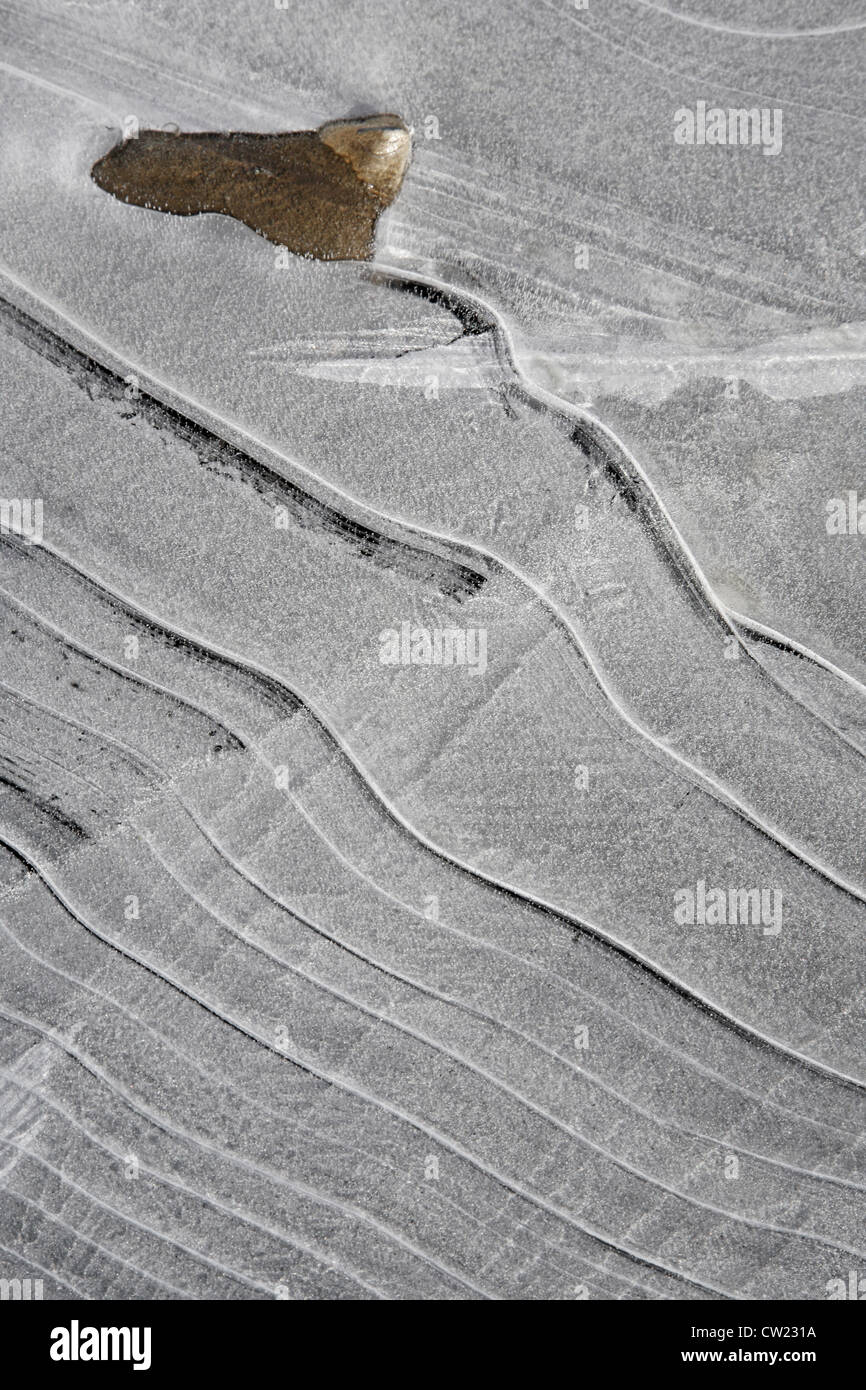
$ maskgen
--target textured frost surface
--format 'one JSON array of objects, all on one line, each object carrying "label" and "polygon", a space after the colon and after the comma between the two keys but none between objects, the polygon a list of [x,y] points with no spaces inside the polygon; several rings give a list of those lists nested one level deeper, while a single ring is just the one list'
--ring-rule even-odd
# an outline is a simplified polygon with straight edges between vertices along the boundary
[{"label": "textured frost surface", "polygon": [[[0,526],[0,1275],[43,1279],[46,1298],[817,1299],[866,1257],[863,1032],[866,830],[863,472],[863,214],[855,195],[863,79],[856,5],[824,3],[818,34],[786,32],[772,3],[692,7],[688,23],[648,3],[475,5],[467,12],[411,3],[137,8],[114,0],[95,8],[47,4],[3,11],[0,255],[3,498],[42,502],[42,535]],[[123,128],[288,131],[395,110],[414,130],[413,158],[398,200],[380,219],[373,264],[320,264],[287,255],[227,217],[174,217],[112,200],[88,176]],[[782,151],[676,145],[673,115],[697,104],[782,109]],[[444,632],[461,634],[465,659],[446,665],[404,659]]]}]

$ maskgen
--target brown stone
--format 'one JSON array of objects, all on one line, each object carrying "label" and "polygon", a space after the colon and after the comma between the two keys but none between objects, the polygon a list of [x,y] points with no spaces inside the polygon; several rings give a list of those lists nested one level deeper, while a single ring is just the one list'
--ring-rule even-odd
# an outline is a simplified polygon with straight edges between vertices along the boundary
[{"label": "brown stone", "polygon": [[329,122],[318,131],[278,133],[173,133],[148,129],[120,144],[93,165],[92,177],[100,187],[127,203],[184,216],[215,212],[234,217],[261,235],[299,254],[325,260],[369,260],[378,216],[397,196],[409,160],[411,145],[409,130],[397,116],[381,115],[358,120]]}]

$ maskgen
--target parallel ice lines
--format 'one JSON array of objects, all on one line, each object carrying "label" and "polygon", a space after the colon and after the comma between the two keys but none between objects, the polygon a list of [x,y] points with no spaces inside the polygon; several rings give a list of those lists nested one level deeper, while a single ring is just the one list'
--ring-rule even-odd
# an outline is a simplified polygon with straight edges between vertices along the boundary
[{"label": "parallel ice lines", "polygon": [[[224,855],[224,851],[220,847],[218,843],[203,824],[192,809],[187,805],[185,808],[186,812],[192,819],[197,829],[217,851],[218,854]],[[447,1001],[445,997],[435,991],[431,991],[423,985],[409,980],[405,977],[398,977],[393,975],[393,972],[388,972],[394,978],[400,978],[406,983],[412,983],[414,988],[420,989],[425,993],[430,994]],[[556,1060],[572,1070],[579,1071],[579,1069],[575,1069],[572,1064],[563,1061],[563,1059],[557,1057]],[[455,1000],[449,1001],[458,1008],[465,1009],[466,1006]],[[487,1017],[476,1009],[470,1010],[470,1012],[481,1018]],[[281,905],[282,900],[271,895],[268,895],[271,901]],[[508,1025],[504,1025],[506,1032],[511,1032],[518,1038],[520,1034],[509,1028]],[[160,821],[164,818],[167,810],[164,807],[160,812]],[[239,866],[235,865],[235,871],[239,873],[245,873]],[[313,923],[307,923],[313,930],[320,931],[320,929],[315,927]],[[555,1054],[549,1052],[548,1055],[554,1058]],[[358,958],[367,960],[367,958],[362,955]],[[490,1023],[495,1021],[491,1018],[487,1018]],[[330,936],[328,939],[337,939]],[[428,931],[433,929],[428,926]],[[344,944],[343,949],[347,949]]]},{"label": "parallel ice lines", "polygon": [[[198,821],[195,822],[199,825],[199,829],[204,833],[207,834],[207,833],[204,827],[202,827]],[[192,814],[189,810],[189,808],[187,808],[188,814]],[[566,1063],[563,1064],[567,1066],[571,1065],[572,1064]],[[465,1006],[461,1006],[458,1002],[458,1007],[464,1007],[465,1009]],[[506,1028],[506,1031],[510,1031],[514,1031]],[[553,1056],[552,1052],[550,1055]],[[473,1011],[476,1012],[478,1011]],[[561,1060],[563,1059],[558,1059]]]},{"label": "parallel ice lines", "polygon": [[[713,663],[713,681],[706,680],[708,655],[703,631],[699,670],[680,665],[703,704],[703,723],[682,733],[684,747],[697,746],[701,757],[696,762],[653,727],[662,716],[652,700],[665,704],[673,693],[666,662],[660,682],[633,681],[633,652],[613,647],[605,661],[617,667],[615,680],[592,648],[604,639],[602,627],[585,633],[587,614],[579,620],[517,564],[476,543],[462,542],[364,507],[372,526],[355,518],[359,503],[338,489],[332,489],[337,506],[325,503],[261,458],[270,452],[262,442],[247,435],[252,452],[239,450],[183,412],[193,404],[172,392],[180,407],[164,405],[157,394],[141,393],[141,411],[172,419],[174,432],[188,444],[206,435],[217,452],[234,461],[242,475],[282,490],[310,514],[310,525],[351,532],[366,557],[378,561],[383,536],[415,573],[416,564],[451,565],[455,600],[476,592],[493,573],[531,593],[559,634],[581,655],[613,710],[630,731],[673,762],[682,773],[761,834],[858,901],[866,901],[858,836],[860,800],[855,793],[843,798],[831,772],[844,773],[856,793],[863,771],[857,763],[845,766],[843,743],[823,740],[813,724],[802,730],[803,765],[744,756],[738,742],[724,737],[739,688],[731,679],[733,664]],[[674,575],[673,597],[688,604],[681,614],[715,626],[719,638],[736,634],[659,496],[636,459],[606,426],[529,381],[520,365],[508,325],[492,303],[429,276],[380,265],[390,285],[448,304],[462,321],[482,322],[494,330],[498,348],[514,389],[531,405],[567,427],[571,440],[613,477],[639,524],[634,539],[660,555],[665,570]],[[60,336],[3,300],[11,331],[64,364],[70,355],[114,392],[123,387],[120,376],[69,346]],[[742,663],[756,704],[768,702],[762,713],[765,729],[771,717],[793,717],[788,694],[759,663]],[[653,603],[642,615],[648,624],[662,623],[657,642],[672,637]],[[801,822],[793,835],[773,822],[780,813]],[[821,844],[815,846],[816,820],[809,810],[815,796],[824,813],[817,827]],[[455,557],[447,561],[431,547],[446,546]],[[802,796],[806,765],[809,773],[809,798]],[[405,538],[397,544],[389,536],[395,526]],[[829,845],[841,865],[828,862]],[[624,684],[631,688],[631,699],[618,688]],[[459,551],[471,565],[455,558]]]},{"label": "parallel ice lines", "polygon": [[[210,1009],[213,1009],[213,1004],[209,1001],[204,1001],[204,999],[200,999],[200,1003],[208,1005]],[[467,1150],[467,1155],[471,1162],[472,1161],[477,1162],[477,1158],[474,1158],[474,1155],[470,1155]],[[236,1020],[229,1019],[228,1022],[230,1022],[236,1026]],[[203,826],[199,826],[200,830],[202,830]],[[562,1216],[562,1212],[559,1212],[559,1215]],[[121,678],[119,673],[117,678]],[[441,1138],[441,1136],[436,1136],[436,1138]],[[549,1208],[551,1212],[554,1209]],[[85,733],[82,729],[82,734]],[[251,1033],[250,1036],[254,1036]],[[153,697],[156,698],[156,696]],[[369,1097],[372,1098],[374,1097]],[[431,1136],[432,1138],[432,1133]]]},{"label": "parallel ice lines", "polygon": [[[110,1085],[115,1093],[120,1096],[139,1113],[155,1122],[161,1130],[178,1137],[189,1139],[198,1146],[223,1157],[233,1164],[290,1190],[313,1195],[305,1184],[301,1189],[289,1180],[282,1171],[264,1165],[259,1161],[250,1163],[237,1152],[230,1152],[225,1149],[223,1140],[218,1144],[209,1143],[199,1135],[194,1135],[175,1121],[159,1115],[135,1099],[126,1087],[110,1080],[102,1066],[97,1064],[82,1048],[50,1027],[46,1033],[58,1046],[62,1046],[69,1056],[75,1058],[95,1076]],[[0,1015],[17,1021],[29,1027],[36,1027],[39,1032],[46,1032],[45,1028],[35,1020],[28,1018],[10,1007],[0,1009]],[[129,1065],[128,1060],[113,1047],[111,1054],[114,1066],[120,1064]],[[197,1091],[190,1094],[189,1099],[194,1109],[201,1110],[203,1101]],[[436,1260],[422,1251],[416,1251],[419,1256],[445,1272],[445,1267],[437,1264]],[[163,1085],[158,1072],[153,1079],[161,1094]],[[247,1125],[240,1125],[239,1133],[246,1141]],[[361,1220],[370,1220],[364,1213],[357,1213]],[[315,1194],[315,1200],[323,1200],[323,1194]],[[210,1010],[214,1017],[221,1017],[216,1011]],[[387,1227],[378,1226],[386,1234]],[[317,1135],[317,1140],[321,1143],[322,1135]],[[307,1156],[308,1162],[311,1154],[308,1150]],[[341,1208],[343,1204],[337,1202],[337,1207]],[[401,1153],[406,1150],[401,1146]],[[407,1249],[413,1248],[408,1244]]]},{"label": "parallel ice lines", "polygon": [[[560,1202],[551,1200],[496,1164],[477,1155],[471,1148],[442,1131],[436,1118],[431,1122],[407,1109],[402,1097],[377,1095],[364,1081],[357,1083],[341,1068],[334,1070],[330,1064],[322,1062],[308,1046],[294,1051],[277,1040],[279,1014],[267,1014],[273,1007],[269,989],[261,977],[255,984],[247,978],[239,982],[241,988],[258,1000],[251,1018],[249,998],[240,1001],[240,1012],[228,1014],[224,1003],[217,1004],[206,998],[199,983],[200,972],[196,972],[196,983],[182,981],[173,965],[158,964],[86,920],[46,870],[34,862],[33,867],[52,895],[80,925],[119,954],[136,963],[240,1033],[304,1071],[399,1120],[469,1164],[473,1168],[544,1213],[554,1216],[594,1243],[688,1284],[728,1297],[734,1295],[633,1248],[625,1247],[592,1224],[577,1218]],[[453,1085],[453,1079],[440,1091],[433,1090],[432,1100],[441,1104]],[[417,1092],[418,1079],[412,1074],[410,1090]],[[377,1074],[380,1089],[385,1078],[380,1070]],[[306,1010],[298,1022],[308,1024]],[[478,1115],[473,1120],[478,1139]],[[329,1041],[320,1033],[320,1045]],[[404,1086],[411,1077],[404,1071]],[[338,1035],[337,1044],[342,1045],[343,1033]],[[167,943],[159,942],[163,954]],[[492,1114],[488,1104],[484,1113]]]},{"label": "parallel ice lines", "polygon": [[[253,666],[245,665],[235,657],[227,657],[225,653],[217,653],[214,658],[225,662],[228,671],[237,671],[238,675],[254,682],[262,681],[266,693],[270,692],[271,686],[282,688],[280,682]],[[112,597],[114,603],[124,608],[124,613],[139,617],[139,621],[144,621],[153,632],[160,633],[164,630],[159,628],[152,616],[148,614],[143,620],[138,610],[132,608],[127,599],[122,599],[115,593]],[[475,872],[464,868],[458,871],[469,881],[486,890],[487,886],[487,881]],[[395,824],[404,832],[411,829],[403,825],[399,818],[395,818],[393,810],[384,803],[381,808],[388,816],[395,820]],[[318,714],[314,714],[313,718],[320,722],[326,745],[333,737],[331,732]],[[200,644],[185,637],[181,637],[181,643],[196,651],[205,650]],[[360,778],[366,792],[371,790],[369,782],[364,782],[363,770],[353,766],[354,775]],[[440,865],[445,865],[450,863],[447,855],[443,855],[441,851],[436,851],[437,858]],[[104,597],[109,592],[96,585],[93,581],[89,581],[94,590]],[[292,709],[298,709],[298,699],[297,695],[291,695]],[[344,757],[346,751],[341,745],[337,745]],[[70,562],[64,561],[64,565],[68,570]],[[424,853],[423,847],[419,845]]]},{"label": "parallel ice lines", "polygon": [[[261,945],[256,947],[273,961],[362,1011],[374,1021],[396,1029],[439,1052],[454,1059],[477,1074],[482,1079],[500,1089],[506,1095],[526,1106],[539,1116],[617,1166],[672,1195],[682,1197],[697,1206],[762,1228],[784,1234],[800,1235],[806,1232],[797,1231],[729,1209],[721,1208],[701,1199],[695,1191],[685,1192],[670,1185],[670,1181],[637,1169],[622,1156],[618,1156],[588,1138],[585,1132],[553,1112],[538,1098],[534,1098],[495,1075],[486,1067],[452,1045],[407,1024],[400,1016],[403,1011],[400,1000],[389,999],[389,1009],[385,1012],[330,984],[319,974],[292,964],[289,958]],[[242,875],[253,889],[265,893],[270,900],[287,911],[294,921],[321,935],[321,928],[300,915],[295,907],[270,893],[259,881],[230,856],[214,837],[208,835],[209,841],[234,872]],[[361,953],[352,950],[353,957],[424,994],[435,996],[451,1007],[464,1008],[460,1003],[440,995],[421,984],[397,976]],[[235,927],[213,908],[209,912],[223,925],[236,932],[244,942],[255,941],[243,927]],[[784,1202],[786,1206],[790,1200],[790,1189],[792,1170],[788,1167],[785,1181]],[[692,1154],[690,1163],[699,1168],[703,1164]],[[866,1186],[853,1185],[857,1191],[866,1191]],[[194,900],[203,904],[203,900],[196,895]],[[765,1193],[762,1206],[769,1200]],[[859,1208],[852,1205],[852,1214]],[[505,1024],[506,1031],[514,1032]],[[702,1162],[712,1157],[708,1154]],[[329,935],[328,940],[337,940]],[[721,1161],[717,1153],[716,1162]]]}]

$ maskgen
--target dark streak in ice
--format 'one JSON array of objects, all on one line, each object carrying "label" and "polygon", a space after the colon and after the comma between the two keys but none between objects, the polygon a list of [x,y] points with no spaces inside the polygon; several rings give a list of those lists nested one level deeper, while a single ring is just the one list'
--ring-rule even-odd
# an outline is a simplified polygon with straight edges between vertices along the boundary
[{"label": "dark streak in ice", "polygon": [[[232,468],[253,485],[259,494],[286,508],[293,522],[348,544],[359,558],[372,562],[375,566],[432,583],[441,594],[457,602],[476,595],[487,581],[484,573],[430,550],[399,540],[368,526],[310,494],[249,452],[239,449],[214,432],[165,403],[141,385],[134,403],[134,413],[156,429],[166,429],[194,450],[201,464],[209,468]],[[128,385],[123,378],[5,299],[0,298],[0,316],[7,331],[51,364],[64,370],[79,388],[129,408]]]}]

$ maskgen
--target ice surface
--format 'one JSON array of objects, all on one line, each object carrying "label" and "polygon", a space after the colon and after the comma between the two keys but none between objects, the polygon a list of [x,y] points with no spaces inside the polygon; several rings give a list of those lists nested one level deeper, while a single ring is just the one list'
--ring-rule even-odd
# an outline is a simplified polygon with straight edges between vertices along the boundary
[{"label": "ice surface", "polygon": [[[0,1273],[45,1279],[46,1297],[201,1298],[816,1299],[864,1255],[863,925],[866,888],[866,655],[863,645],[863,213],[856,200],[864,67],[855,5],[832,2],[797,32],[772,3],[693,6],[677,18],[648,3],[368,4],[72,7],[44,2],[3,12],[0,264],[4,500],[41,499],[44,534],[0,527]],[[173,217],[113,200],[88,175],[125,128],[281,132],[394,110],[413,128],[413,158],[398,200],[380,219],[373,264],[324,264],[286,255],[228,217]],[[782,150],[676,145],[673,113],[698,104],[783,111]],[[382,662],[383,635],[462,633],[475,663]],[[705,920],[707,896],[724,891],[725,920]],[[827,527],[835,499],[854,528]]]}]

